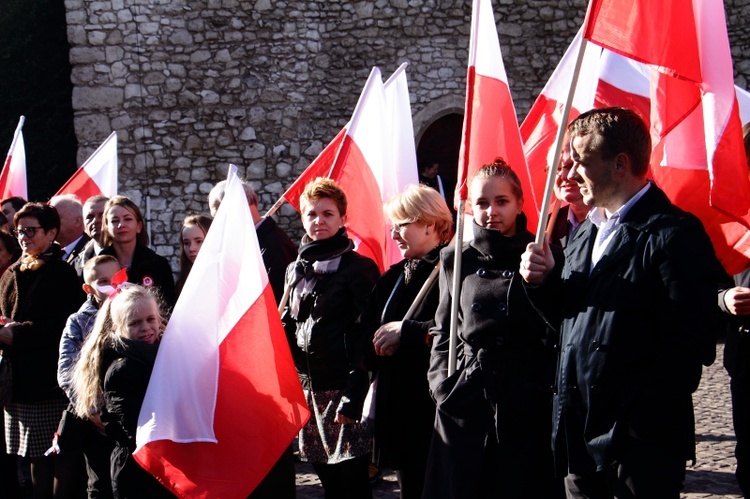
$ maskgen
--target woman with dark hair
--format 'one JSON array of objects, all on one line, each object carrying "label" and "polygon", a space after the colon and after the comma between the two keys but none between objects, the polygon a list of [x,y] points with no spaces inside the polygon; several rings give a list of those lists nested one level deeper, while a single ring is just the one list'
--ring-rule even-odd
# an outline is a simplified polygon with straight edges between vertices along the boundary
[{"label": "woman with dark hair", "polygon": [[179,296],[205,238],[213,219],[205,215],[189,215],[184,219],[181,232],[180,245],[181,248],[179,260],[180,266],[180,271],[176,286],[177,294]]},{"label": "woman with dark hair", "polygon": [[347,199],[342,189],[331,179],[318,178],[306,186],[300,198],[301,217],[305,231],[297,261],[289,265],[286,276],[284,297],[288,297],[282,317],[295,364],[311,411],[310,419],[299,433],[300,459],[312,464],[322,483],[327,499],[369,499],[371,495],[368,472],[371,449],[370,431],[362,420],[362,406],[367,387],[367,375],[358,367],[361,356],[362,337],[354,324],[367,307],[372,288],[378,276],[378,268],[372,260],[353,251],[354,245],[345,230]]},{"label": "woman with dark hair", "polygon": [[27,457],[30,462],[34,498],[65,497],[76,478],[75,473],[79,470],[77,462],[64,455],[45,456],[59,423],[61,415],[69,402],[57,383],[56,374],[59,341],[67,318],[85,299],[73,268],[61,260],[62,249],[55,241],[60,225],[60,219],[54,207],[38,203],[27,203],[16,213],[14,233],[19,241],[23,252],[20,260],[10,266],[0,279],[0,312],[6,325],[0,328],[0,344],[4,362],[10,360],[13,373],[12,399],[4,408],[5,430],[5,442],[8,453]]},{"label": "woman with dark hair", "polygon": [[103,216],[102,241],[104,248],[100,254],[107,254],[115,256],[122,267],[127,269],[128,281],[149,288],[155,288],[169,310],[174,306],[176,299],[174,280],[170,264],[167,259],[157,254],[148,247],[149,240],[145,229],[143,216],[137,205],[131,200],[124,196],[114,196],[106,203]]},{"label": "woman with dark hair", "polygon": [[[427,379],[431,344],[429,330],[434,324],[434,318],[439,299],[439,289],[436,277],[440,251],[451,239],[453,222],[451,213],[444,199],[439,192],[427,186],[422,185],[409,187],[386,204],[384,211],[391,224],[391,237],[395,240],[404,259],[390,267],[378,281],[373,292],[370,306],[359,322],[365,331],[365,367],[373,373],[372,393],[368,417],[373,420],[374,439],[373,444],[375,464],[380,468],[389,467],[396,470],[402,499],[421,498],[425,474],[426,462],[435,414],[435,405],[430,397]],[[426,286],[426,294],[421,298],[417,297]],[[407,313],[413,306],[415,310],[406,318]],[[403,417],[406,409],[409,417]]]},{"label": "woman with dark hair", "polygon": [[[473,214],[473,240],[458,253],[455,247],[447,247],[441,254],[440,299],[436,314],[428,379],[431,393],[438,407],[428,461],[424,498],[521,497],[532,499],[552,499],[562,496],[562,482],[555,479],[550,441],[552,392],[550,388],[554,372],[554,352],[547,338],[548,328],[530,304],[518,272],[521,255],[534,237],[527,229],[523,206],[523,193],[518,175],[501,158],[477,170],[469,185],[469,197]],[[456,370],[448,376],[451,310],[453,299],[458,300]],[[462,257],[460,296],[453,297],[454,260]]]}]

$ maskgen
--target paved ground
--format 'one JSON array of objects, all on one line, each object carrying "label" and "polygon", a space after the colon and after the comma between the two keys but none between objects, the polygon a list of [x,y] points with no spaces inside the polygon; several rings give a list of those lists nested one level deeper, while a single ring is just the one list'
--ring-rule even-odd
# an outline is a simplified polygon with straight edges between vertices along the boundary
[{"label": "paved ground", "polygon": [[[685,487],[682,499],[724,498],[741,498],[733,473],[735,464],[733,453],[735,443],[731,420],[731,408],[728,377],[722,366],[722,357],[723,345],[719,345],[717,352],[717,361],[711,366],[705,369],[700,387],[694,397],[696,412],[697,463],[688,469]],[[297,498],[323,498],[323,491],[317,477],[310,466],[301,462],[297,466]],[[398,485],[394,473],[386,472],[382,480],[373,487],[373,499],[391,499],[399,497]]]}]

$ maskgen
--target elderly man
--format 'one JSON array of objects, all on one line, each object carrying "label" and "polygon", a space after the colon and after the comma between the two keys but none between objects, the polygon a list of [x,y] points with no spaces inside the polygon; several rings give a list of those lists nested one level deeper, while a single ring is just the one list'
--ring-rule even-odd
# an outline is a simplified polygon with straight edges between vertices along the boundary
[{"label": "elderly man", "polygon": [[83,250],[75,260],[74,265],[81,281],[83,284],[83,265],[90,259],[99,254],[102,250],[102,220],[105,205],[109,198],[101,194],[89,197],[83,205],[84,230],[90,239]]},{"label": "elderly man", "polygon": [[56,240],[63,250],[62,259],[73,266],[76,258],[83,250],[89,240],[89,236],[85,234],[84,229],[82,206],[80,199],[76,196],[72,194],[62,194],[64,195],[55,196],[50,199],[49,204],[56,209],[60,218],[60,228]]},{"label": "elderly man", "polygon": [[569,125],[573,163],[569,177],[577,183],[584,202],[593,208],[565,248],[565,262],[555,262],[548,246],[529,245],[522,258],[520,273],[527,283],[527,292],[549,319],[561,321],[560,355],[553,409],[553,444],[569,498],[653,497],[678,499],[684,478],[686,461],[695,457],[694,416],[691,396],[699,384],[703,365],[710,365],[715,358],[716,290],[722,272],[700,220],[674,206],[662,191],[647,179],[651,146],[648,128],[634,111],[621,108],[606,108],[585,112]]}]

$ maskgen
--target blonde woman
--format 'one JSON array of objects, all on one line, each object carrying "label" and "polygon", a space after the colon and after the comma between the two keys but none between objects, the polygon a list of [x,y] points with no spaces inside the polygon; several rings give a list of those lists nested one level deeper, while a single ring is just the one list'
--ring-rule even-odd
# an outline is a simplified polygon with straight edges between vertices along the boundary
[{"label": "blonde woman", "polygon": [[[435,405],[430,396],[427,380],[431,341],[429,330],[434,324],[434,318],[439,299],[439,287],[435,274],[440,252],[452,237],[453,222],[451,213],[444,199],[439,192],[428,186],[421,185],[409,187],[386,204],[384,211],[391,224],[391,236],[397,244],[404,259],[392,266],[378,281],[373,292],[370,307],[360,320],[366,336],[365,367],[375,375],[374,408],[370,413],[374,426],[374,461],[379,468],[388,467],[396,471],[402,499],[421,498],[427,457],[435,414]],[[428,292],[417,304],[413,314],[405,316],[426,283]],[[403,416],[408,409],[408,417]]]},{"label": "blonde woman", "polygon": [[127,268],[128,277],[130,281],[148,288],[154,287],[158,290],[160,297],[169,309],[174,306],[176,295],[174,280],[171,267],[166,258],[157,254],[148,247],[149,239],[146,231],[144,218],[138,206],[130,199],[124,196],[115,196],[106,203],[103,214],[102,241],[104,248],[100,254],[106,254],[115,256],[122,267]]}]

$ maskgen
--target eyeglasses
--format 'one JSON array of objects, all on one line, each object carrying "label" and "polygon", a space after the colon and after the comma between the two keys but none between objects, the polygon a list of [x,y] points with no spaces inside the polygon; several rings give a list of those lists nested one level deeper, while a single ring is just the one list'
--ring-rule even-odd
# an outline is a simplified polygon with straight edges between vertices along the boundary
[{"label": "eyeglasses", "polygon": [[397,232],[401,233],[405,228],[413,222],[405,222],[401,223],[397,223],[392,225],[391,229],[390,229],[392,233]]},{"label": "eyeglasses", "polygon": [[18,239],[20,239],[24,236],[31,238],[35,237],[37,230],[43,230],[43,227],[27,227],[23,228],[17,229],[12,230],[12,234]]}]

